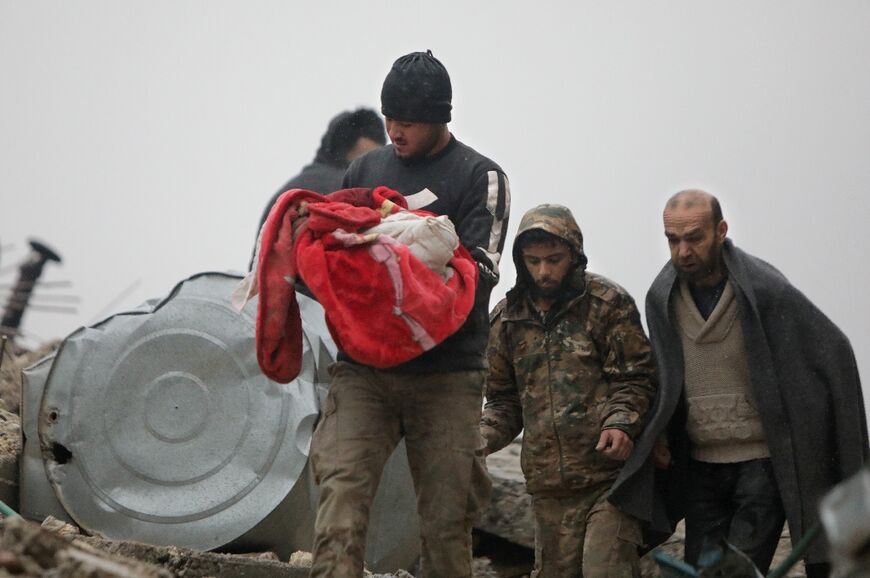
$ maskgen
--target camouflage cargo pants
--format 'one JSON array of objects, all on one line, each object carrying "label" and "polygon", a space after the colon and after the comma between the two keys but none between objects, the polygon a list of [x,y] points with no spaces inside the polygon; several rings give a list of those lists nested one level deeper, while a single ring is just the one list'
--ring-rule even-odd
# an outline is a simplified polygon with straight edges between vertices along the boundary
[{"label": "camouflage cargo pants", "polygon": [[488,501],[491,486],[482,459],[483,442],[479,432],[484,371],[471,371],[418,375],[385,372],[351,363],[340,362],[331,367],[332,380],[328,396],[312,442],[311,461],[320,490],[311,577],[356,578],[363,575],[363,562],[370,509],[385,463],[400,440],[404,436],[416,494],[421,533],[421,571],[424,578],[462,578],[471,576],[471,530],[474,519]]},{"label": "camouflage cargo pants", "polygon": [[605,499],[609,484],[579,493],[563,496],[533,495],[533,507],[535,519],[535,568],[530,578],[640,578],[638,547],[642,541],[640,523],[634,518],[622,512]]}]

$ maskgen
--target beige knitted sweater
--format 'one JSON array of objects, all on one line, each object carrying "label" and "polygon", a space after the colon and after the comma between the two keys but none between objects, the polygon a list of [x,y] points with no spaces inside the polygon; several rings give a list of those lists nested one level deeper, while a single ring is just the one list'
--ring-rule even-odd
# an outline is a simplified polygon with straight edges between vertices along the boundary
[{"label": "beige knitted sweater", "polygon": [[673,310],[681,337],[685,370],[685,392],[688,414],[687,429],[692,449],[692,458],[700,461],[718,463],[732,463],[770,456],[760,420],[750,393],[750,381],[742,330],[739,320],[737,303],[731,281],[727,282],[719,301],[707,320],[703,319],[694,302],[687,283],[683,280],[672,301]]}]

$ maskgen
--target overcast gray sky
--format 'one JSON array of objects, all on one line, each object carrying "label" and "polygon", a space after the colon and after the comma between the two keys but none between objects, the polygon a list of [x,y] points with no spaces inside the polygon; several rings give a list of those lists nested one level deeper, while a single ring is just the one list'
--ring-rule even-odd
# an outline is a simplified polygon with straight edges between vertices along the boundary
[{"label": "overcast gray sky", "polygon": [[[40,338],[63,336],[99,315],[115,297],[142,280],[109,314],[164,294],[179,280],[195,272],[245,268],[265,200],[312,158],[328,119],[338,111],[363,105],[377,107],[381,82],[396,56],[430,47],[451,73],[454,89],[454,135],[501,164],[510,178],[513,197],[511,236],[523,212],[541,202],[559,202],[572,208],[586,236],[590,267],[624,285],[639,302],[668,255],[661,224],[661,207],[671,193],[687,187],[702,187],[719,195],[735,243],[775,264],[851,337],[866,382],[870,369],[867,249],[870,206],[870,1],[609,2],[411,1],[332,2],[228,1],[0,1],[0,243],[15,245],[0,256],[3,268],[24,255],[28,236],[42,239],[63,254],[64,265],[48,268],[45,279],[71,279],[74,287],[50,292],[80,295],[79,315],[28,312],[23,329]],[[497,298],[514,282],[513,264],[505,261]],[[15,272],[7,271],[0,283],[12,283]]]}]

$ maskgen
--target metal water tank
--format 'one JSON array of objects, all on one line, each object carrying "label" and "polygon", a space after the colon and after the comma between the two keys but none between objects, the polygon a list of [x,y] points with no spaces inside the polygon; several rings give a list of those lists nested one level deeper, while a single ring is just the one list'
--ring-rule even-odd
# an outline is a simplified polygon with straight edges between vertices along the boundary
[{"label": "metal water tank", "polygon": [[[25,444],[21,484],[34,490],[22,493],[22,512],[32,518],[44,513],[64,513],[82,527],[116,539],[209,550],[274,550],[284,557],[296,550],[311,550],[318,491],[307,466],[308,451],[321,400],[327,388],[325,368],[335,358],[335,346],[327,331],[319,303],[298,295],[303,322],[303,365],[299,377],[287,385],[266,379],[257,365],[254,343],[256,300],[237,313],[229,298],[241,276],[221,273],[202,273],[179,283],[165,299],[153,301],[70,334],[52,359],[37,364],[25,372]],[[366,556],[368,566],[378,573],[412,566],[419,553],[415,499],[404,447],[400,445],[387,466],[373,506]]]}]

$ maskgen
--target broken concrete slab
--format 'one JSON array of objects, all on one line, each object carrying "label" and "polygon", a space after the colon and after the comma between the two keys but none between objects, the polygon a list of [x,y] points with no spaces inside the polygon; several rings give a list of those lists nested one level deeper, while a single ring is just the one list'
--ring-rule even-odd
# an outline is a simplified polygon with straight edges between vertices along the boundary
[{"label": "broken concrete slab", "polygon": [[172,574],[158,566],[107,554],[84,544],[77,544],[31,522],[17,516],[3,519],[0,523],[0,549],[4,554],[0,562],[0,568],[18,576],[60,576],[78,578],[171,578]]},{"label": "broken concrete slab", "polygon": [[[487,457],[487,465],[493,484],[492,500],[488,508],[482,515],[475,528],[522,547],[534,549],[534,518],[531,505],[531,496],[526,492],[525,481],[520,465],[521,440],[515,440],[509,446]],[[660,548],[671,557],[682,559],[685,533],[683,523],[679,523],[675,532]],[[791,540],[786,526],[783,531],[771,568],[781,563],[791,550]],[[641,559],[641,572],[644,577],[659,576],[659,570],[650,553]],[[805,576],[804,564],[800,562],[786,574],[788,578],[801,578]]]},{"label": "broken concrete slab", "polygon": [[257,558],[248,556],[197,551],[173,546],[154,546],[136,542],[107,540],[102,538],[81,536],[74,539],[74,543],[84,543],[104,552],[158,566],[170,572],[171,576],[183,576],[187,578],[307,578],[311,566],[284,563],[267,558]]},{"label": "broken concrete slab", "polygon": [[133,542],[123,542],[107,540],[97,536],[80,535],[76,527],[50,518],[42,526],[19,517],[0,520],[0,550],[6,554],[0,558],[0,567],[23,576],[64,576],[98,578],[166,578],[177,576],[188,578],[307,578],[311,564],[289,564],[278,561],[272,556],[257,557],[203,552],[169,546],[159,547]]},{"label": "broken concrete slab", "polygon": [[2,368],[0,368],[0,408],[15,414],[20,414],[21,390],[22,382],[21,373],[23,369],[55,351],[60,343],[57,339],[41,345],[37,349],[30,351],[19,350],[18,354],[13,354],[8,346],[2,361]]},{"label": "broken concrete slab", "polygon": [[493,484],[491,501],[487,510],[482,514],[475,527],[486,532],[527,548],[534,548],[534,520],[531,504],[531,497],[526,490],[525,480],[520,467],[520,458],[521,442],[516,440],[505,448],[487,457],[487,465]]}]

